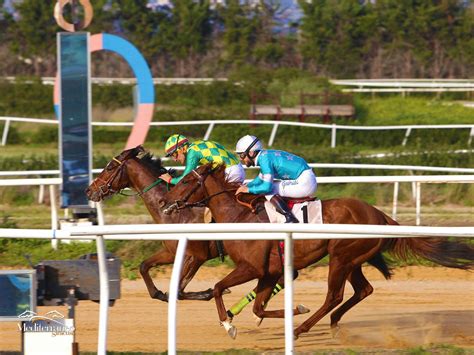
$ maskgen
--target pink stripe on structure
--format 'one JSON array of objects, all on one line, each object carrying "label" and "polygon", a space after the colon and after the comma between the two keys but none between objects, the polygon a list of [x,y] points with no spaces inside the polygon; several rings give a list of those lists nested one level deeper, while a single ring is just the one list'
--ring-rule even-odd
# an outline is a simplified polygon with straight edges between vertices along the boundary
[{"label": "pink stripe on structure", "polygon": [[103,49],[103,35],[101,34],[95,34],[90,37],[90,44],[89,42],[90,48],[90,52],[98,51]]},{"label": "pink stripe on structure", "polygon": [[144,143],[153,117],[154,106],[153,102],[148,104],[138,104],[138,111],[136,115],[135,122],[130,135],[127,142],[125,149],[130,149],[135,147]]}]

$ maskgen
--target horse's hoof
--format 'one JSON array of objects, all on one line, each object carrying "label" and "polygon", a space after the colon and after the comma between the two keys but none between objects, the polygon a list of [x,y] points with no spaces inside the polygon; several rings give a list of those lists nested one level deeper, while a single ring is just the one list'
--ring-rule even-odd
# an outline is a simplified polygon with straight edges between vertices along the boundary
[{"label": "horse's hoof", "polygon": [[235,326],[231,326],[231,327],[227,332],[229,336],[233,339],[235,339],[237,335],[237,328]]},{"label": "horse's hoof", "polygon": [[[231,290],[229,289],[224,289],[222,293],[222,295],[229,294],[231,293]],[[211,291],[213,290],[211,289],[210,289]]]},{"label": "horse's hoof", "polygon": [[156,299],[161,301],[168,302],[168,295],[159,290],[155,290],[155,291],[151,297],[152,299]]},{"label": "horse's hoof", "polygon": [[227,321],[222,321],[221,324],[225,329],[230,337],[233,339],[235,339],[237,334],[237,328],[231,324],[229,320],[225,320]]},{"label": "horse's hoof", "polygon": [[333,326],[331,326],[331,330],[332,338],[336,338],[336,337],[338,334],[340,330],[340,327],[337,325]]},{"label": "horse's hoof", "polygon": [[311,312],[310,311],[310,309],[305,306],[301,304],[300,303],[297,307],[297,309],[299,313],[299,314],[303,314]]},{"label": "horse's hoof", "polygon": [[298,336],[299,337],[295,332],[294,334],[294,338],[292,339],[297,340],[298,340]]},{"label": "horse's hoof", "polygon": [[257,316],[258,315],[253,314],[254,320],[256,324],[256,325],[258,328],[261,324],[263,320],[264,319]]}]

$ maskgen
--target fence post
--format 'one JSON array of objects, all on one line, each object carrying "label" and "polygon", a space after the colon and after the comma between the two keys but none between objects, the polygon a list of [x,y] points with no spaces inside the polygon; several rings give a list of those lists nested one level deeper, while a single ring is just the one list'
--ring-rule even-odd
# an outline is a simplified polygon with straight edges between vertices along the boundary
[{"label": "fence post", "polygon": [[399,191],[399,182],[395,182],[394,185],[393,200],[392,217],[395,221],[397,217],[398,193]]},{"label": "fence post", "polygon": [[169,289],[168,306],[168,354],[172,355],[176,355],[176,345],[177,303],[178,295],[179,279],[182,267],[185,252],[187,243],[187,237],[180,237],[176,253],[175,258],[174,266],[172,272]]},{"label": "fence post", "polygon": [[277,123],[276,122],[273,126],[271,134],[269,140],[268,144],[270,148],[273,145],[276,134],[279,124]]},{"label": "fence post", "polygon": [[[50,202],[51,210],[51,227],[54,231],[58,229],[58,215],[56,202],[56,198],[55,189],[54,185],[49,185]],[[57,239],[52,239],[51,241],[51,245],[54,250],[58,249],[57,248],[57,243],[58,243]]]},{"label": "fence post", "polygon": [[405,136],[402,143],[402,146],[405,146],[407,142],[407,140],[411,133],[412,128],[410,127],[409,127],[406,132]]},{"label": "fence post", "polygon": [[10,121],[8,118],[5,122],[5,124],[2,137],[2,146],[5,146],[7,141],[7,138],[9,130]]},{"label": "fence post", "polygon": [[96,244],[98,261],[99,271],[100,291],[99,314],[98,342],[97,353],[100,355],[106,355],[107,351],[107,336],[108,318],[109,296],[109,282],[106,257],[106,250],[103,236],[99,234],[96,238]]},{"label": "fence post", "polygon": [[468,146],[471,146],[473,135],[474,137],[474,126],[472,127],[471,128],[468,140]]},{"label": "fence post", "polygon": [[208,140],[211,134],[215,124],[213,121],[212,123],[210,123],[204,137],[204,140]]},{"label": "fence post", "polygon": [[416,226],[419,226],[421,222],[421,182],[416,182]]},{"label": "fence post", "polygon": [[286,233],[285,239],[284,254],[284,269],[285,291],[284,297],[285,330],[285,354],[292,354],[293,352],[294,333],[293,326],[293,244],[292,233]]},{"label": "fence post", "polygon": [[336,132],[337,128],[336,124],[333,123],[332,125],[331,132],[331,148],[335,148],[336,146]]}]

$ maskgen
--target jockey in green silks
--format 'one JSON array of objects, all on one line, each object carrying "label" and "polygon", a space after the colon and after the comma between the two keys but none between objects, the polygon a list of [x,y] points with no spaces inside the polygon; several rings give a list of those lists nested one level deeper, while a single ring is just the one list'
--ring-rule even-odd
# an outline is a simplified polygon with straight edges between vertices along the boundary
[{"label": "jockey in green silks", "polygon": [[172,184],[176,184],[185,176],[197,167],[203,165],[210,163],[214,165],[223,164],[226,166],[225,173],[227,181],[234,182],[243,183],[245,176],[245,172],[236,155],[226,149],[219,143],[207,140],[200,140],[193,142],[189,142],[187,138],[180,134],[175,134],[169,137],[165,145],[166,157],[172,157],[173,160],[186,165],[183,174],[174,178],[167,174],[160,175],[160,178]]}]

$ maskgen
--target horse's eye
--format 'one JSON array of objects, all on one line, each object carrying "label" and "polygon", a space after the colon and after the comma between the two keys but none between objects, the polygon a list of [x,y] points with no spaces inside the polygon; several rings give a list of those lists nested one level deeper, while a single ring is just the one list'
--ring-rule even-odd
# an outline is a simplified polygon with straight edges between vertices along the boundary
[{"label": "horse's eye", "polygon": [[188,182],[189,181],[182,180],[182,184],[187,184]]}]

